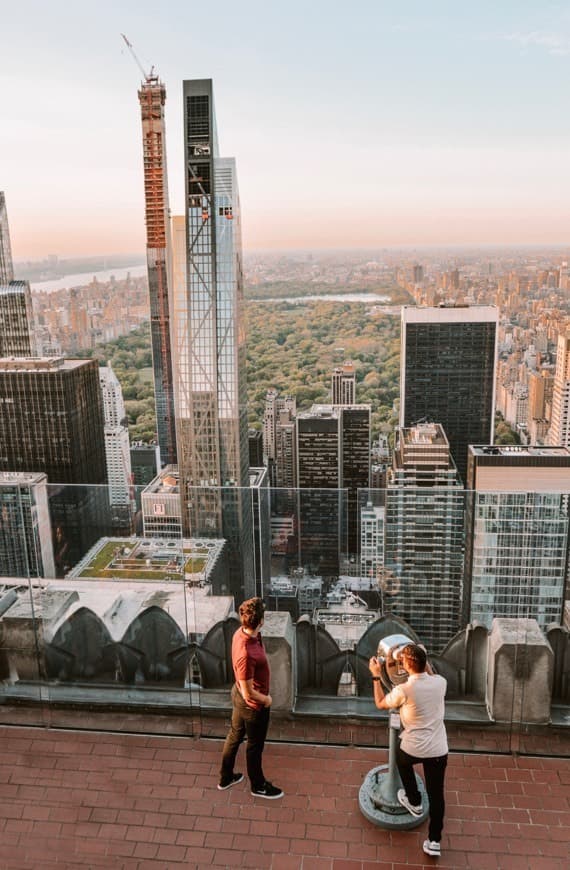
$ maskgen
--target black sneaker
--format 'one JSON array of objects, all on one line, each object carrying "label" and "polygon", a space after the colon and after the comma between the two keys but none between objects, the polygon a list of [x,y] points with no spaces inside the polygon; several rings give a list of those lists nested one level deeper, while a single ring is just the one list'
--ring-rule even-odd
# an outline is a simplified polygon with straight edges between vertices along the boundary
[{"label": "black sneaker", "polygon": [[284,797],[284,792],[280,789],[267,781],[260,787],[256,789],[252,788],[251,793],[254,796],[270,799],[278,799]]},{"label": "black sneaker", "polygon": [[240,782],[244,779],[244,775],[241,773],[234,773],[229,781],[220,781],[217,787],[220,790],[225,790]]}]

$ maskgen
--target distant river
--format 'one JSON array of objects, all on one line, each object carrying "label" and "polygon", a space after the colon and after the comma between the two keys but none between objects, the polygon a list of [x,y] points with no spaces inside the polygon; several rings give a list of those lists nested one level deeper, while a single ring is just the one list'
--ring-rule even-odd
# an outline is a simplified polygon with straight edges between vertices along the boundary
[{"label": "distant river", "polygon": [[309,301],[334,302],[357,302],[374,305],[383,304],[390,301],[390,297],[386,296],[369,293],[351,293],[346,294],[321,294],[281,298],[275,297],[260,299],[248,300],[261,303],[266,302],[276,303],[279,302],[286,302],[292,304],[302,304]]},{"label": "distant river", "polygon": [[146,264],[141,264],[130,267],[110,269],[101,271],[68,275],[58,279],[40,282],[30,282],[32,290],[50,292],[63,289],[86,286],[91,283],[94,277],[102,283],[108,282],[113,277],[118,280],[126,279],[128,273],[132,277],[141,277],[147,275],[147,268]]}]

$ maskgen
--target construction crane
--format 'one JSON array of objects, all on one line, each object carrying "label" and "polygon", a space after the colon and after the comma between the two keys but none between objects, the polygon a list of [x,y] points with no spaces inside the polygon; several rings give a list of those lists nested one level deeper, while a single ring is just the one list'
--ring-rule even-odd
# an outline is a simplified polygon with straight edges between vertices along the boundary
[{"label": "construction crane", "polygon": [[154,65],[151,65],[150,72],[146,72],[135,52],[132,45],[125,34],[120,33],[132,56],[140,70],[146,83],[148,84],[158,81],[158,76],[154,70]]}]

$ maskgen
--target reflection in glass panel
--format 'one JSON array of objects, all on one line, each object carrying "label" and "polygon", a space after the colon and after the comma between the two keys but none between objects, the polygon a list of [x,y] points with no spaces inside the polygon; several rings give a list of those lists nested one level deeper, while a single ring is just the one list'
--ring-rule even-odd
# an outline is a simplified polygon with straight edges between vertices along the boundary
[{"label": "reflection in glass panel", "polygon": [[[250,546],[255,558],[251,582],[268,607],[264,634],[275,680],[276,716],[322,716],[325,697],[327,715],[339,721],[351,716],[376,717],[367,663],[384,637],[399,632],[426,644],[433,666],[447,678],[450,722],[465,720],[506,731],[514,711],[528,732],[524,742],[529,751],[538,751],[536,729],[563,722],[570,702],[567,683],[568,633],[561,621],[568,541],[567,496],[550,492],[468,492],[449,486],[388,485],[387,489],[358,491],[357,552],[348,549],[349,494],[341,490],[269,489],[264,468],[252,472],[252,487],[214,493],[215,500],[237,495],[248,500],[253,517]],[[47,703],[52,723],[70,724],[74,709],[122,709],[126,716],[144,707],[167,718],[156,729],[204,729],[217,734],[224,732],[232,682],[231,639],[238,624],[234,613],[242,598],[231,593],[227,541],[217,535],[181,538],[179,491],[164,478],[132,496],[138,510],[133,521],[142,534],[119,533],[106,487],[48,487],[44,495],[52,526],[43,538],[53,546],[55,573],[66,564],[64,577],[4,577],[0,585],[0,667],[4,716],[14,705]],[[32,518],[41,498],[20,500],[12,482],[4,491],[13,544],[27,557],[41,534],[33,524],[17,526],[24,507]],[[438,613],[449,639],[437,640]],[[444,582],[459,564],[459,583]],[[76,513],[61,514],[61,504],[76,505]],[[179,714],[188,720],[167,723],[168,717]],[[451,631],[449,614],[457,623]]]}]

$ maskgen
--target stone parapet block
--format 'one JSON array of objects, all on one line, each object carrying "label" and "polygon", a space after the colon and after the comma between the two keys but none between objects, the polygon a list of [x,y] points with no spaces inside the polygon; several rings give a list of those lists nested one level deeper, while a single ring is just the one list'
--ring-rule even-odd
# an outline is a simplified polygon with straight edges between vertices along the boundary
[{"label": "stone parapet block", "polygon": [[554,658],[553,651],[540,629],[536,620],[528,618],[494,618],[489,636],[489,649],[486,694],[486,701],[489,714],[495,721],[534,724],[548,723],[550,719]]},{"label": "stone parapet block", "polygon": [[262,631],[262,635],[271,671],[271,692],[274,711],[289,711],[293,708],[294,702],[295,678],[295,634],[290,614],[286,612],[272,612],[266,611]]}]

